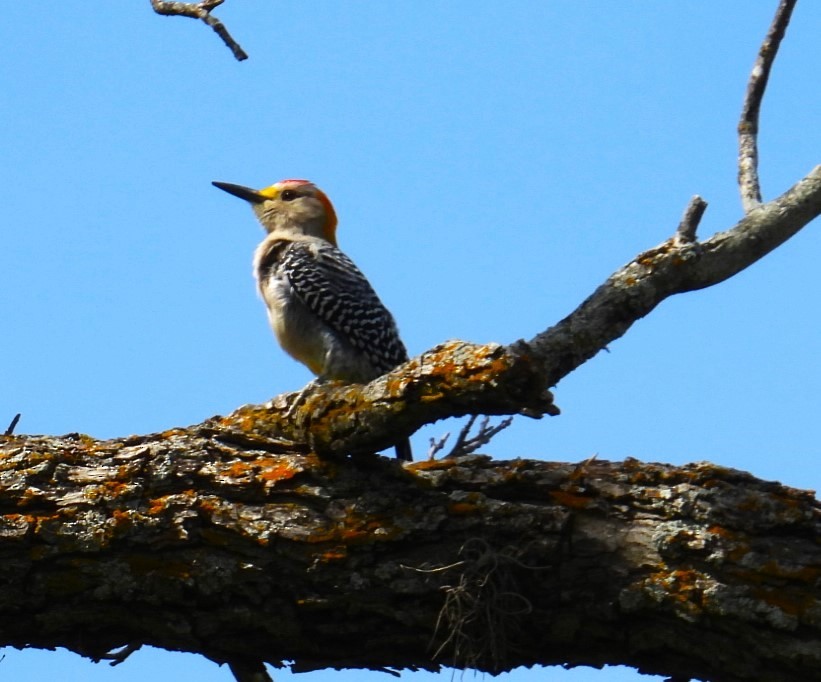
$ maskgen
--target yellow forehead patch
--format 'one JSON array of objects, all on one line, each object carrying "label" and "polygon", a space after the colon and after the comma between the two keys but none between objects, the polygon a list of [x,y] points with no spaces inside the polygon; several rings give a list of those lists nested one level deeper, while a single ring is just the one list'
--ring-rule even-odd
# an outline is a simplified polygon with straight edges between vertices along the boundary
[{"label": "yellow forehead patch", "polygon": [[278,183],[265,188],[258,191],[258,194],[265,197],[269,199],[273,199],[277,198],[281,190],[280,189],[279,183]]}]

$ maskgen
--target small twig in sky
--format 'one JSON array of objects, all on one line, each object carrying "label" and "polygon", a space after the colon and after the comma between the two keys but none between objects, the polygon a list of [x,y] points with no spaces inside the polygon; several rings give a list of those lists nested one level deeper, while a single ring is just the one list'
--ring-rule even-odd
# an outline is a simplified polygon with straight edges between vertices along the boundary
[{"label": "small twig in sky", "polygon": [[100,660],[109,660],[112,667],[120,664],[126,660],[130,655],[140,649],[142,645],[133,643],[124,646],[117,650],[111,651],[100,657]]},{"label": "small twig in sky", "polygon": [[485,416],[480,425],[478,433],[474,437],[469,437],[470,431],[477,418],[477,415],[471,415],[466,425],[462,428],[452,449],[444,458],[450,458],[463,456],[471,454],[480,447],[488,443],[497,434],[511,425],[514,417],[504,418],[500,423],[495,426],[489,427],[490,417]]},{"label": "small twig in sky", "polygon": [[445,434],[438,439],[432,437],[429,439],[430,445],[427,455],[427,460],[433,460],[437,452],[441,451],[444,447],[446,443],[450,436],[450,432],[446,432]]},{"label": "small twig in sky", "polygon": [[696,241],[696,232],[701,219],[707,207],[707,202],[698,195],[694,195],[691,199],[683,215],[676,232],[675,238],[678,243],[692,243]]},{"label": "small twig in sky", "polygon": [[571,480],[576,481],[579,479],[584,477],[588,465],[595,461],[598,457],[598,453],[597,453],[577,464],[573,472],[570,477]]},{"label": "small twig in sky", "polygon": [[213,29],[231,51],[238,61],[242,61],[248,58],[247,54],[233,38],[222,23],[211,14],[212,10],[222,4],[225,0],[206,0],[196,3],[191,3],[163,0],[151,0],[152,7],[156,13],[167,16],[183,16],[202,20]]},{"label": "small twig in sky", "polygon": [[770,28],[761,46],[749,80],[738,127],[739,145],[738,180],[743,208],[746,214],[761,205],[762,200],[758,170],[758,147],[757,140],[760,108],[770,72],[797,0],[781,0]]},{"label": "small twig in sky", "polygon": [[4,433],[5,436],[9,436],[13,435],[13,433],[21,417],[21,413],[17,413],[11,421],[9,425]]},{"label": "small twig in sky", "polygon": [[[467,453],[464,452],[463,447],[470,431],[477,418],[477,415],[471,415],[465,425],[461,430],[451,450],[445,458],[449,458],[459,456]],[[486,416],[485,422],[486,424],[487,417]]]}]

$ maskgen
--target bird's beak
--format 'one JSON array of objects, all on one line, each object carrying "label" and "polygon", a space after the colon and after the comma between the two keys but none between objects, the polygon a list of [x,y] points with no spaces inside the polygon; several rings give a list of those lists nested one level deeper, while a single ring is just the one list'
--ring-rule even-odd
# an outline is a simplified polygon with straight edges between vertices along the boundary
[{"label": "bird's beak", "polygon": [[247,187],[235,184],[216,181],[211,182],[216,187],[232,195],[254,204],[261,203],[269,199],[258,191]]}]

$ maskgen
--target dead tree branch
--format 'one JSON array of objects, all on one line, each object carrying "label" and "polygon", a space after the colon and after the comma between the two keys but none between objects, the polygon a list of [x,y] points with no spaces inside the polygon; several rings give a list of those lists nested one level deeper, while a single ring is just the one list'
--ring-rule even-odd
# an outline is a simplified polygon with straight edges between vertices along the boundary
[{"label": "dead tree branch", "polygon": [[165,0],[151,0],[152,7],[157,14],[168,16],[182,16],[201,20],[213,29],[216,34],[220,37],[238,61],[242,61],[248,58],[247,54],[233,38],[221,21],[211,14],[212,10],[222,4],[225,0],[206,0],[197,3],[193,3]]},{"label": "dead tree branch", "polygon": [[770,28],[761,46],[749,80],[738,127],[739,147],[738,170],[738,181],[744,212],[748,213],[759,206],[762,200],[758,170],[758,138],[760,109],[770,73],[781,42],[784,36],[797,0],[781,0]]},{"label": "dead tree branch", "polygon": [[471,415],[468,421],[460,431],[454,444],[451,450],[445,457],[461,457],[475,453],[481,447],[488,444],[492,439],[496,435],[510,426],[513,421],[513,417],[507,417],[494,426],[490,426],[490,417],[484,416],[475,435],[471,435],[472,428],[477,418],[477,415]]},{"label": "dead tree branch", "polygon": [[16,427],[21,417],[21,413],[17,413],[12,419],[4,433],[5,436],[9,436],[13,434]]},{"label": "dead tree branch", "polygon": [[747,215],[733,227],[702,242],[689,243],[671,239],[639,255],[612,275],[568,317],[528,342],[511,350],[528,349],[545,369],[545,385],[553,385],[627,331],[632,324],[652,311],[657,305],[670,296],[715,285],[739,273],[776,248],[821,214],[821,165],[817,167],[781,196]]},{"label": "dead tree branch", "polygon": [[703,200],[700,196],[694,195],[691,199],[683,215],[675,234],[676,242],[678,246],[695,242],[697,230],[699,224],[707,207],[707,202]]}]

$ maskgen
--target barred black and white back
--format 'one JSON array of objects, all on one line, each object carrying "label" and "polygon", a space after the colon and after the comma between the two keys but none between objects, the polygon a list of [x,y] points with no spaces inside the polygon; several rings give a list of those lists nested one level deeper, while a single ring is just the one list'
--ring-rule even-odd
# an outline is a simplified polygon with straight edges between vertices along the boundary
[{"label": "barred black and white back", "polygon": [[271,324],[281,345],[292,356],[307,366],[319,377],[361,383],[369,381],[387,372],[408,359],[407,352],[399,336],[395,321],[364,275],[346,255],[327,241],[314,237],[273,232],[265,239],[255,253],[255,272],[261,294],[267,305]]}]

